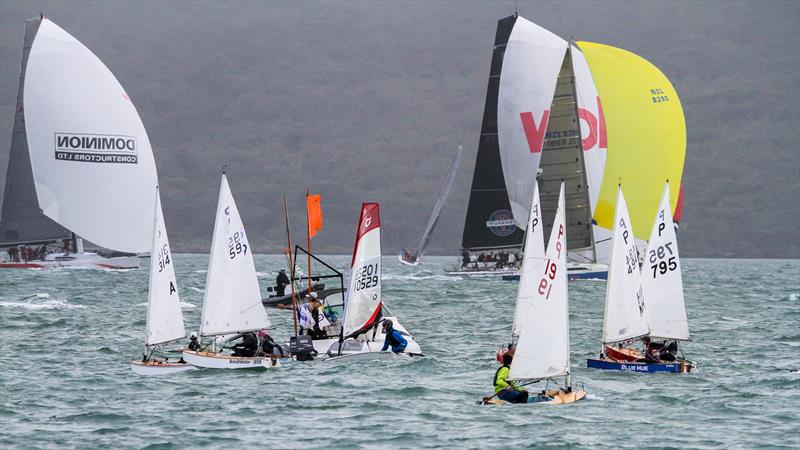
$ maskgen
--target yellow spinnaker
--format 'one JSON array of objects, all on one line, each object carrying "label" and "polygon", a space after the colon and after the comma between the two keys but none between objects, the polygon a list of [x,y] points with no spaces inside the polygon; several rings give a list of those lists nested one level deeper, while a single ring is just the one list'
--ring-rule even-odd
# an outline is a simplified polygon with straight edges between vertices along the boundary
[{"label": "yellow spinnaker", "polygon": [[585,56],[600,97],[607,135],[607,155],[598,202],[594,215],[597,225],[612,230],[618,182],[622,185],[636,237],[645,240],[649,239],[652,225],[666,179],[670,179],[670,202],[673,212],[677,203],[686,150],[686,132],[684,114],[676,91],[665,75],[653,64],[633,53],[607,45],[588,42],[577,42],[578,46]]}]

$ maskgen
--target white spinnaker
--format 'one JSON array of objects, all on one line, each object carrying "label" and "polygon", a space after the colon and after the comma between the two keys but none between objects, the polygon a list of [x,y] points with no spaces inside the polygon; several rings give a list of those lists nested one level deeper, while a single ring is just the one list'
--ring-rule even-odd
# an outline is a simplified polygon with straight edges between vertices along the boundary
[{"label": "white spinnaker", "polygon": [[149,280],[148,306],[146,328],[145,346],[150,346],[164,343],[185,337],[184,324],[174,268],[160,200],[160,195],[156,189],[155,211]]},{"label": "white spinnaker", "polygon": [[[603,120],[601,100],[584,55],[577,46],[571,45],[572,61],[575,80],[578,114],[580,122],[583,154],[592,213],[597,206],[605,167],[607,148],[605,126]],[[593,254],[584,253],[588,257],[595,257],[597,262],[607,263],[610,251],[611,230],[605,229],[593,224],[595,248]]]},{"label": "white spinnaker", "polygon": [[509,378],[516,380],[528,380],[554,377],[569,374],[569,325],[566,258],[567,250],[565,214],[565,190],[563,182],[560,189],[559,204],[547,248],[544,270],[540,272],[538,280],[530,280],[537,282],[531,298],[523,300],[529,313],[525,320],[521,323],[521,333],[510,369]]},{"label": "white spinnaker", "polygon": [[534,189],[526,233],[526,237],[520,279],[517,294],[514,319],[512,330],[512,337],[519,337],[522,325],[534,313],[529,307],[534,298],[546,261],[544,242],[544,225],[542,221],[538,184],[534,181]]},{"label": "white spinnaker", "polygon": [[533,182],[538,169],[551,106],[559,73],[567,48],[567,42],[549,31],[519,16],[509,37],[504,56],[499,85],[497,121],[498,127],[498,141],[503,172],[513,215],[516,225],[520,228],[526,228],[533,191]]},{"label": "white spinnaker", "polygon": [[350,275],[347,301],[345,305],[343,328],[343,335],[347,336],[362,329],[375,321],[380,313],[382,299],[381,294],[381,251],[379,206],[375,203],[363,203],[361,211]]},{"label": "white spinnaker", "polygon": [[614,234],[612,239],[610,263],[607,283],[603,338],[603,343],[614,343],[638,338],[649,334],[649,329],[645,312],[645,304],[642,287],[642,279],[638,259],[638,252],[632,226],[627,207],[621,187],[619,187],[616,203],[614,225]]},{"label": "white spinnaker", "polygon": [[[48,19],[43,18],[31,48],[25,76],[24,103],[26,132],[39,205],[44,214],[75,233],[100,246],[125,252],[147,252],[153,244],[151,214],[154,207],[152,187],[158,185],[154,159],[147,134],[135,107],[118,81],[106,66],[84,45]],[[115,158],[129,162],[86,162],[87,158]]]},{"label": "white spinnaker", "polygon": [[200,334],[205,336],[258,330],[269,327],[269,321],[261,300],[261,294],[258,282],[251,248],[246,235],[244,227],[224,173],[221,183],[208,270],[200,330]]},{"label": "white spinnaker", "polygon": [[642,280],[643,293],[646,300],[646,312],[651,336],[666,339],[689,340],[690,336],[685,308],[680,259],[672,215],[669,194],[669,183],[667,182],[651,233],[642,269]]}]

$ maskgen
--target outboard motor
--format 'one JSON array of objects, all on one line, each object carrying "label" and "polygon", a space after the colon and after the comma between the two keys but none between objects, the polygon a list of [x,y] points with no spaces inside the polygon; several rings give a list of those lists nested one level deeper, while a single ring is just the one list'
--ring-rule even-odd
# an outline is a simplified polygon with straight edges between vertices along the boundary
[{"label": "outboard motor", "polygon": [[309,361],[313,360],[317,353],[314,348],[311,336],[305,335],[301,335],[299,336],[294,336],[290,338],[289,347],[290,354],[295,357],[297,361]]}]

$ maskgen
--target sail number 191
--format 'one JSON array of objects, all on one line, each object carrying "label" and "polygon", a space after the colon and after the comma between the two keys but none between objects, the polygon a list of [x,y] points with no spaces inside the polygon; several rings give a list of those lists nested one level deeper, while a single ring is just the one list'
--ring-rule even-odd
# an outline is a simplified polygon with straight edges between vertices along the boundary
[{"label": "sail number 191", "polygon": [[[552,283],[555,279],[558,272],[558,264],[554,261],[548,258],[545,265],[544,275],[540,281],[538,291],[538,293],[548,299],[552,289]],[[559,224],[558,237],[555,245],[557,253],[556,257],[560,259],[560,254],[562,250],[562,239],[564,232],[564,228],[563,224]]]}]

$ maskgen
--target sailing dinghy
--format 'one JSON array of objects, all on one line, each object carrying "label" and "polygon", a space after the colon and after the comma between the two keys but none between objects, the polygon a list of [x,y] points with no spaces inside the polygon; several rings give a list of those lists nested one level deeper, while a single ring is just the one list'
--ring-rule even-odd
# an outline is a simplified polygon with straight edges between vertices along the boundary
[{"label": "sailing dinghy", "polygon": [[459,167],[463,151],[462,146],[459,146],[458,151],[454,159],[447,177],[444,184],[441,189],[426,227],[419,244],[413,254],[403,251],[398,257],[400,263],[411,266],[415,266],[420,264],[424,251],[431,239],[433,231],[438,221],[442,209],[455,179],[456,174]]},{"label": "sailing dinghy", "polygon": [[[526,286],[520,285],[517,295],[517,307],[513,333],[517,333],[518,339],[508,378],[523,385],[546,380],[555,382],[557,378],[563,378],[563,386],[555,389],[546,389],[528,398],[528,403],[561,404],[573,403],[586,397],[585,390],[573,390],[570,369],[569,317],[568,296],[566,224],[564,184],[562,182],[558,205],[545,257],[524,257],[521,281],[526,282]],[[508,403],[493,396],[484,398],[483,404],[504,404]],[[528,229],[536,234],[534,222],[537,218],[535,214],[529,221]],[[536,198],[539,189],[534,189],[533,207],[537,206]],[[530,247],[533,252],[538,251],[538,243],[533,242]]]},{"label": "sailing dinghy", "polygon": [[268,368],[281,366],[275,355],[245,357],[217,351],[218,337],[224,335],[234,335],[267,329],[270,324],[265,310],[263,306],[251,248],[240,216],[223,170],[213,235],[202,313],[202,319],[199,332],[201,340],[206,342],[200,351],[183,350],[183,359],[196,367],[226,369],[257,368],[261,367]]},{"label": "sailing dinghy", "polygon": [[[153,241],[151,217],[154,206],[152,187],[158,185],[154,159],[146,131],[132,101],[110,70],[83,44],[44,16],[26,21],[22,62],[0,224],[0,246],[9,257],[0,263],[0,268],[88,267],[110,269],[139,268],[139,259],[136,254],[148,252]],[[96,253],[83,251],[83,238],[108,250]]]},{"label": "sailing dinghy", "polygon": [[142,375],[163,375],[191,370],[195,368],[182,360],[172,360],[153,356],[160,346],[186,337],[175,273],[161,206],[158,190],[156,190],[156,197],[149,283],[144,353],[141,360],[131,360],[130,365],[133,372]]},{"label": "sailing dinghy", "polygon": [[[315,349],[319,345],[329,345],[325,350],[329,360],[356,359],[392,359],[401,355],[422,356],[421,348],[408,332],[388,310],[384,304],[381,289],[381,232],[379,208],[378,203],[363,203],[359,221],[349,277],[349,282],[340,337],[334,340],[314,341]],[[407,346],[404,352],[398,355],[390,351],[381,351],[386,337],[380,324],[389,319],[394,327],[407,341]]]},{"label": "sailing dinghy", "polygon": [[[678,341],[690,340],[685,308],[677,241],[671,214],[669,185],[667,181],[652,229],[643,265],[640,270],[638,253],[626,202],[620,186],[618,193],[614,236],[612,240],[611,264],[606,295],[603,340],[603,349],[599,357],[587,359],[587,367],[608,370],[618,370],[638,372],[691,372],[695,367],[694,363],[675,356]],[[648,356],[630,346],[633,342],[646,337],[665,341],[673,343],[675,350],[659,357]]]}]

